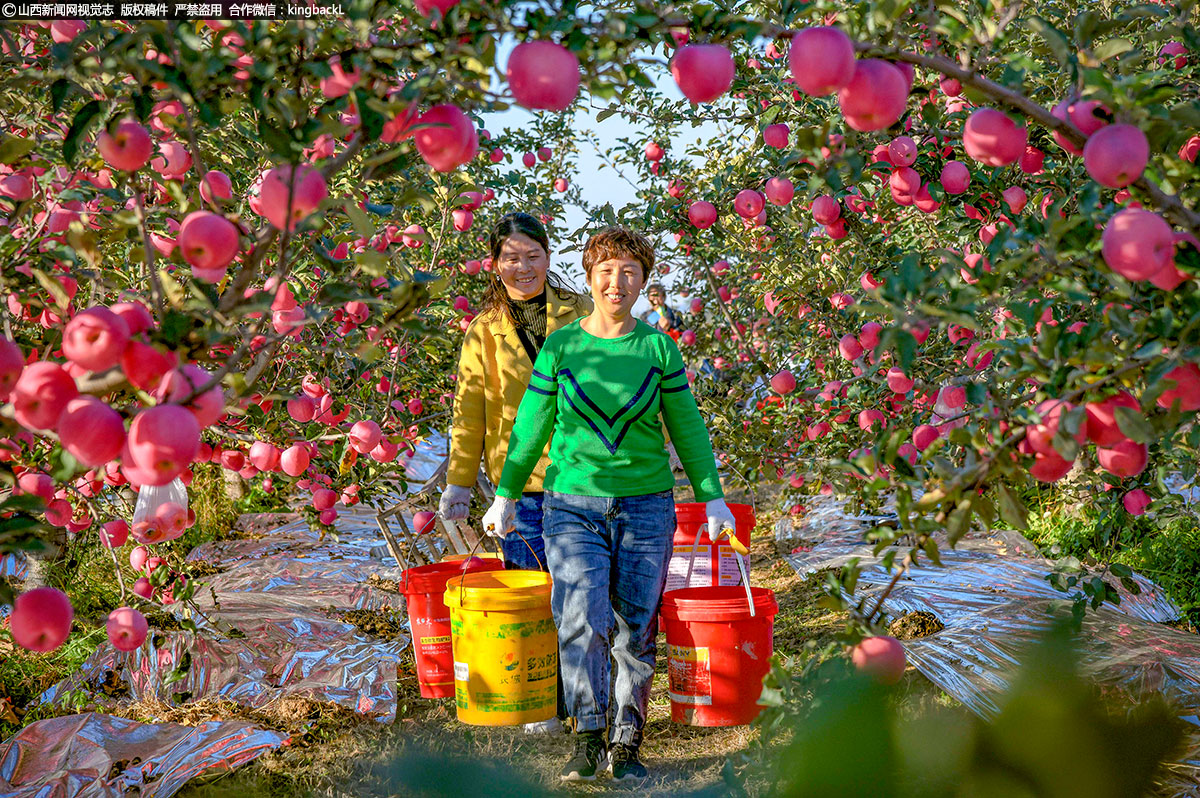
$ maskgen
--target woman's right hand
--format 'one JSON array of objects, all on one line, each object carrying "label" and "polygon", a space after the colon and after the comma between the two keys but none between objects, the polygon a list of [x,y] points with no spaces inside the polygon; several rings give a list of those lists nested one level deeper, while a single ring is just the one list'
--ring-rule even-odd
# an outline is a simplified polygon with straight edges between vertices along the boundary
[{"label": "woman's right hand", "polygon": [[469,507],[472,491],[470,487],[448,484],[441,496],[439,504],[439,514],[442,519],[448,521],[465,521],[469,514]]},{"label": "woman's right hand", "polygon": [[482,523],[485,534],[502,540],[515,525],[516,504],[514,500],[497,495],[493,503],[483,516]]}]

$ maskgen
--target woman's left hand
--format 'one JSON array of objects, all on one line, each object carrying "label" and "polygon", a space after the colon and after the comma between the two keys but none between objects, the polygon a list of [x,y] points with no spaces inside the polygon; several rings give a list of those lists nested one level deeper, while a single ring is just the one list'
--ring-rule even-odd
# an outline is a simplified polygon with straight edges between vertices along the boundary
[{"label": "woman's left hand", "polygon": [[724,529],[728,529],[731,536],[736,530],[736,521],[731,510],[723,499],[716,499],[706,503],[706,511],[709,540],[716,542],[720,536],[726,534]]}]

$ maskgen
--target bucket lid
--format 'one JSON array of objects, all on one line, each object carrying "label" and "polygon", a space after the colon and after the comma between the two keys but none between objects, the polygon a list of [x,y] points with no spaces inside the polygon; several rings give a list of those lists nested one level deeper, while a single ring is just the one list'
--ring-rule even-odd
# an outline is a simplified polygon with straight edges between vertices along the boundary
[{"label": "bucket lid", "polygon": [[[464,573],[464,560],[447,562],[438,562],[406,569],[403,573],[400,584],[406,595],[429,593],[442,593],[448,580]],[[490,559],[481,559],[465,570],[468,573],[480,571],[503,569],[504,565],[502,560]]]},{"label": "bucket lid", "polygon": [[549,609],[552,579],[548,573],[529,570],[496,570],[492,571],[475,571],[451,578],[446,584],[444,600],[447,607],[457,607],[468,610],[491,611],[505,611],[529,609]]},{"label": "bucket lid", "polygon": [[[707,522],[706,507],[705,503],[695,502],[679,503],[675,504],[677,523],[682,524],[691,524]],[[740,503],[727,503],[734,516],[739,531],[744,530],[751,531],[757,526],[753,506]]]},{"label": "bucket lid", "polygon": [[[683,588],[664,592],[661,613],[665,619],[688,621],[723,621],[751,619],[744,586],[732,586],[710,586]],[[771,589],[751,586],[751,594],[754,600],[755,617],[774,616],[778,611],[778,604]]]}]

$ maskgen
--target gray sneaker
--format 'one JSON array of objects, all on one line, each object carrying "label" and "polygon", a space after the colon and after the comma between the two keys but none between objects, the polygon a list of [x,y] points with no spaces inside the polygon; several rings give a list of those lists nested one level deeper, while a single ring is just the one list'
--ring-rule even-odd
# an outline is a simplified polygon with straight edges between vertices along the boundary
[{"label": "gray sneaker", "polygon": [[614,743],[610,749],[610,768],[613,782],[630,783],[640,781],[646,778],[648,774],[646,767],[641,763],[638,754],[638,747],[621,743]]},{"label": "gray sneaker", "polygon": [[560,775],[561,780],[569,782],[592,781],[596,778],[597,773],[605,768],[605,757],[606,753],[605,732],[601,730],[579,732],[575,736],[575,745],[573,754],[564,767]]}]

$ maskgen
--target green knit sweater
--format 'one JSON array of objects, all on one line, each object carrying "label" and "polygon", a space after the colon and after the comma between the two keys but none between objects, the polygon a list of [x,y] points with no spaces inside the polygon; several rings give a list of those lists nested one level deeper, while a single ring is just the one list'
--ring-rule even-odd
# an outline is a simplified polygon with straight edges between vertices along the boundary
[{"label": "green knit sweater", "polygon": [[723,498],[710,439],[690,389],[680,351],[672,338],[639,321],[632,332],[609,340],[591,335],[576,320],[547,337],[534,365],[533,376],[518,409],[497,494],[512,499],[518,499],[549,438],[551,445],[544,486],[547,490],[576,495],[615,497],[650,494],[675,487],[661,426],[664,422],[699,502]]}]

